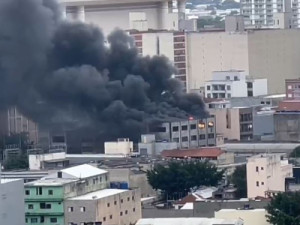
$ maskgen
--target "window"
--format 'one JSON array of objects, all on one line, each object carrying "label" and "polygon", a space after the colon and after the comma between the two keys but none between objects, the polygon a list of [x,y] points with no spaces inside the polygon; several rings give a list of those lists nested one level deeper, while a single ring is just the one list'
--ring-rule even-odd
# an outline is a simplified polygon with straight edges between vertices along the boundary
[{"label": "window", "polygon": [[184,137],[182,137],[182,142],[184,142],[188,141],[188,137],[186,136]]},{"label": "window", "polygon": [[190,127],[191,130],[196,129],[196,124],[191,124]]},{"label": "window", "polygon": [[121,203],[123,203],[123,199],[121,199]]},{"label": "window", "polygon": [[125,210],[125,214],[128,214],[128,210]]},{"label": "window", "polygon": [[73,212],[73,207],[68,207],[68,212]]},{"label": "window", "polygon": [[192,141],[196,141],[197,140],[197,136],[196,135],[192,135],[191,138]]},{"label": "window", "polygon": [[172,131],[175,132],[179,131],[179,127],[178,126],[174,126],[173,128],[172,126]]},{"label": "window", "polygon": [[199,134],[199,139],[202,140],[204,140],[206,138],[205,135],[206,134],[201,134],[200,136]]},{"label": "window", "polygon": [[39,195],[42,195],[42,187],[37,188],[39,189]]},{"label": "window", "polygon": [[133,195],[132,198],[133,201],[135,199]]},{"label": "window", "polygon": [[264,182],[261,182],[261,185],[264,185]]},{"label": "window", "polygon": [[110,203],[107,203],[107,207],[110,207]]},{"label": "window", "polygon": [[204,129],[205,127],[205,123],[201,122],[198,124],[198,128],[200,129]]},{"label": "window", "polygon": [[[102,225],[102,222],[95,222],[95,225]],[[78,224],[73,224],[76,225]]]},{"label": "window", "polygon": [[25,195],[30,195],[30,190],[25,190]]},{"label": "window", "polygon": [[33,223],[38,223],[38,219],[36,218],[31,218],[30,222]]},{"label": "window", "polygon": [[259,186],[259,182],[257,180],[256,184],[257,188]]},{"label": "window", "polygon": [[173,138],[174,143],[175,142],[179,142],[179,138]]},{"label": "window", "polygon": [[261,167],[261,170],[264,170],[264,167]]},{"label": "window", "polygon": [[120,212],[120,216],[124,215],[123,214],[123,212]]},{"label": "window", "polygon": [[110,219],[114,218],[112,217],[114,216],[110,215]]},{"label": "window", "polygon": [[48,190],[48,195],[53,195],[53,190]]},{"label": "window", "polygon": [[114,201],[114,205],[117,205],[117,201]]},{"label": "window", "polygon": [[211,98],[211,94],[207,94],[207,98]]},{"label": "window", "polygon": [[208,138],[214,138],[215,137],[214,133],[210,133],[209,135],[208,133]]},{"label": "window", "polygon": [[103,217],[103,221],[106,221],[106,217]]},{"label": "window", "polygon": [[50,223],[57,223],[57,218],[50,218]]},{"label": "window", "polygon": [[253,83],[251,82],[247,82],[247,88],[253,88]]},{"label": "window", "polygon": [[85,210],[85,207],[80,207],[80,211],[83,212],[85,212],[86,208]]},{"label": "window", "polygon": [[133,212],[135,212],[135,208],[133,208]]},{"label": "window", "polygon": [[207,86],[207,90],[210,90],[210,86]]},{"label": "window", "polygon": [[259,168],[260,167],[256,166],[256,172],[259,172]]},{"label": "window", "polygon": [[208,127],[213,127],[214,126],[214,122],[210,121],[208,123]]},{"label": "window", "polygon": [[238,79],[238,77],[236,76],[234,76],[234,80],[237,81]]},{"label": "window", "polygon": [[130,197],[127,197],[127,201],[130,201]]},{"label": "window", "polygon": [[253,91],[248,91],[248,97],[252,97],[253,95]]},{"label": "window", "polygon": [[44,216],[41,216],[40,221],[42,223],[46,222],[45,221],[45,220]]},{"label": "window", "polygon": [[231,98],[231,94],[227,94],[227,98]]},{"label": "window", "polygon": [[227,85],[227,90],[231,90],[231,86],[229,85]]},{"label": "window", "polygon": [[28,209],[33,209],[34,208],[33,204],[29,204],[28,207]]},{"label": "window", "polygon": [[230,80],[230,76],[226,76],[226,80]]},{"label": "window", "polygon": [[40,204],[40,208],[43,209],[51,209],[51,204],[41,203]]},{"label": "window", "polygon": [[188,126],[187,125],[183,125],[181,128],[183,129],[181,130],[185,130],[183,131],[188,130]]},{"label": "window", "polygon": [[288,89],[291,90],[292,88],[292,86],[290,85],[288,85]]},{"label": "window", "polygon": [[83,222],[81,222],[80,225],[85,225],[85,223]]}]

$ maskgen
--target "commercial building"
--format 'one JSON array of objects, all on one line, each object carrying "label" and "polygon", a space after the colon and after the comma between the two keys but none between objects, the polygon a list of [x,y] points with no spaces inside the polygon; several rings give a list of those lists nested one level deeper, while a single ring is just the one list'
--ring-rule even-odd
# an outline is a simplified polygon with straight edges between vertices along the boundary
[{"label": "commercial building", "polygon": [[172,142],[178,143],[178,147],[181,148],[203,147],[208,146],[216,146],[216,121],[214,116],[210,116],[210,117],[202,119],[195,119],[176,121],[170,122],[166,122],[157,127],[151,128],[151,131],[154,132],[157,140]]},{"label": "commercial building", "polygon": [[127,138],[120,138],[115,142],[105,142],[104,145],[105,150],[105,154],[117,154],[130,155],[134,154],[133,149],[133,142],[131,141]]},{"label": "commercial building", "polygon": [[263,95],[267,95],[267,79],[253,79],[246,75],[245,71],[229,70],[231,71],[214,71],[212,75],[212,80],[205,82],[205,98],[221,99],[225,98],[246,97],[259,96]]},{"label": "commercial building", "polygon": [[285,80],[286,94],[286,99],[289,100],[300,99],[300,79],[287,79]]},{"label": "commercial building", "polygon": [[140,219],[137,223],[136,225],[186,225],[184,224],[191,225],[197,225],[201,224],[206,225],[242,225],[244,224],[242,220],[240,219],[224,219],[204,218],[197,218],[193,217],[195,218],[154,218]]},{"label": "commercial building", "polygon": [[25,211],[24,202],[24,184],[22,179],[5,179],[1,178],[1,173],[0,176],[0,197],[1,195],[0,204],[0,224],[3,225],[23,225],[25,221],[25,214],[24,209]]},{"label": "commercial building", "polygon": [[248,198],[265,197],[269,197],[279,192],[284,192],[285,190],[286,178],[293,177],[292,165],[288,164],[288,160],[282,160],[281,154],[260,154],[248,158],[247,165],[247,194]]},{"label": "commercial building", "polygon": [[215,116],[216,120],[216,132],[223,135],[225,140],[249,140],[253,139],[253,111],[252,107],[235,107],[233,108],[221,108],[209,109],[209,113]]},{"label": "commercial building", "polygon": [[262,208],[260,209],[222,209],[216,212],[215,213],[215,218],[220,219],[242,219],[244,223],[244,225],[255,225],[253,224],[262,225],[270,225],[269,221],[268,223],[267,220],[266,216],[267,214],[266,209]]}]

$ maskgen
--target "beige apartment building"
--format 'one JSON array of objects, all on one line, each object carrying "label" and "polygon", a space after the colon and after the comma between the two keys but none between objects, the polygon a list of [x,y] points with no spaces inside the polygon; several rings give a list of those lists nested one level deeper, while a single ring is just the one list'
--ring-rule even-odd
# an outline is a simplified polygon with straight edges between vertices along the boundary
[{"label": "beige apartment building", "polygon": [[247,194],[248,198],[265,197],[271,196],[279,192],[285,192],[285,179],[293,176],[292,164],[288,164],[288,160],[282,160],[281,154],[260,154],[248,158],[247,165]]}]

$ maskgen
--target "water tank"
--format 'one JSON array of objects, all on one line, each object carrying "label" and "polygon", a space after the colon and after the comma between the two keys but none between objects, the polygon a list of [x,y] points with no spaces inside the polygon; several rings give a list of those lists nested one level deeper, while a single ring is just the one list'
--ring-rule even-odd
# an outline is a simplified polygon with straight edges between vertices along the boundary
[{"label": "water tank", "polygon": [[123,190],[128,189],[129,189],[129,186],[127,182],[121,182],[120,185],[120,189],[125,189]]}]

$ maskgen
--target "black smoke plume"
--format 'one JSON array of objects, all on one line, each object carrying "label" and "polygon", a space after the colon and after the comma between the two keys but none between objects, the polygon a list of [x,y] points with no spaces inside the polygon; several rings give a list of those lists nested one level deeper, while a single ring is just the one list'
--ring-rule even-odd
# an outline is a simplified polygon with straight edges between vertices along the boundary
[{"label": "black smoke plume", "polygon": [[92,128],[102,139],[113,139],[117,137],[128,137],[136,139],[140,133],[145,131],[145,125],[172,118],[186,118],[191,115],[198,117],[206,116],[203,102],[198,95],[184,93],[182,84],[171,77],[176,71],[167,59],[161,56],[149,57],[140,57],[136,49],[132,47],[132,39],[119,29],[108,35],[109,48],[105,43],[102,32],[94,26],[80,23],[69,23],[61,20],[58,4],[52,0],[0,0],[0,108],[5,109],[12,106],[17,106],[20,111],[42,125],[62,124],[75,125],[80,128]]}]

